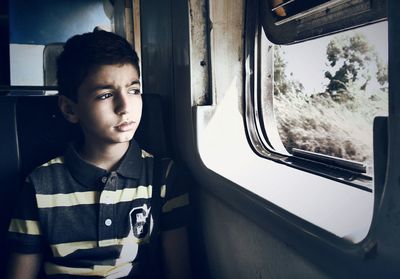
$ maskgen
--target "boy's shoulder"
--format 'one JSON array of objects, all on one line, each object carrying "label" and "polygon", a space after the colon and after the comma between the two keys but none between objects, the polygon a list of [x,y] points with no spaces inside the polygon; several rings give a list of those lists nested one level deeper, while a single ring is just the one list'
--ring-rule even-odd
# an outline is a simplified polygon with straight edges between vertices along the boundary
[{"label": "boy's shoulder", "polygon": [[29,174],[28,178],[42,176],[52,170],[56,169],[60,169],[64,168],[65,164],[65,161],[64,156],[58,156],[38,166]]},{"label": "boy's shoulder", "polygon": [[65,164],[65,160],[64,156],[58,156],[36,167],[32,172],[33,173],[41,172],[50,168],[56,167],[57,166],[61,166]]},{"label": "boy's shoulder", "polygon": [[141,158],[146,162],[145,165],[149,167],[155,166],[154,165],[156,160],[157,161],[158,161],[160,165],[162,175],[163,179],[166,179],[169,175],[172,169],[176,168],[177,167],[173,159],[169,157],[159,157],[155,156],[152,154],[141,148],[140,147],[141,153]]},{"label": "boy's shoulder", "polygon": [[64,158],[64,156],[61,156],[54,158],[43,164],[38,167],[38,168],[42,168],[51,166],[57,164],[63,164],[65,163]]},{"label": "boy's shoulder", "polygon": [[62,184],[66,176],[68,171],[66,170],[64,156],[60,156],[52,159],[38,166],[26,177],[25,182],[32,185],[36,193],[43,193],[52,192],[55,184],[59,185]]}]

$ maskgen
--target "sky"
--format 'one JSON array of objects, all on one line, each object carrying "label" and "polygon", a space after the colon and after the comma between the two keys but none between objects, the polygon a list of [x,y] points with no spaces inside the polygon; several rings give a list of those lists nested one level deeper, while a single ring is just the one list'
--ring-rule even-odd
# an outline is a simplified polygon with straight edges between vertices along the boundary
[{"label": "sky", "polygon": [[[388,59],[388,44],[387,23],[386,21],[364,27],[325,37],[293,45],[286,46],[282,46],[282,50],[285,52],[284,59],[288,62],[286,70],[287,77],[293,72],[293,78],[299,80],[305,88],[305,92],[313,93],[316,92],[323,92],[328,80],[324,77],[324,73],[327,69],[326,63],[328,62],[326,56],[326,48],[328,44],[333,38],[335,36],[339,36],[356,32],[360,32],[364,34],[371,45],[373,45],[383,62],[387,63]],[[304,65],[307,65],[307,71],[304,70]]]}]

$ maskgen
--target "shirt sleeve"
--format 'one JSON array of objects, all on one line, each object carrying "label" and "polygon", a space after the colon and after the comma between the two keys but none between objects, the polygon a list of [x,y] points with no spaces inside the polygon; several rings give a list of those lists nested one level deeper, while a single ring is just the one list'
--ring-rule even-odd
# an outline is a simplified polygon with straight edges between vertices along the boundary
[{"label": "shirt sleeve", "polygon": [[171,160],[163,160],[162,163],[164,170],[164,182],[161,187],[161,199],[162,197],[161,206],[161,230],[163,231],[175,229],[187,225],[187,221],[189,216],[190,210],[189,192],[188,192],[191,183],[188,175],[188,171],[175,163]]},{"label": "shirt sleeve", "polygon": [[25,182],[20,192],[11,220],[8,231],[8,236],[10,243],[10,248],[12,252],[25,254],[42,253],[43,251],[43,241],[42,232],[39,221],[38,209],[36,199],[35,191],[33,186],[28,178]]}]

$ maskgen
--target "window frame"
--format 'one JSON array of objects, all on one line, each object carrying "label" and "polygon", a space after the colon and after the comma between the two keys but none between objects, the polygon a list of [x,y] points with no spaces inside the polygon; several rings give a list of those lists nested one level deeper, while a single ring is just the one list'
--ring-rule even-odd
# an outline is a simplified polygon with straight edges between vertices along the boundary
[{"label": "window frame", "polygon": [[[383,18],[387,17],[387,0],[331,0],[326,3],[316,6],[312,9],[307,10],[283,20],[279,20],[275,14],[269,0],[260,0],[260,15],[259,13],[261,23],[266,29],[268,39],[275,44],[287,44],[321,36],[347,29]],[[291,1],[286,0],[286,2],[295,2],[299,0]]]},{"label": "window frame", "polygon": [[[262,47],[261,40],[261,36],[282,31],[283,24],[274,26],[277,30],[270,31],[263,29],[266,23],[261,18],[266,15],[262,13],[263,9],[258,9],[260,12],[258,16],[252,19],[246,21],[245,57],[247,57],[245,68],[244,104],[246,133],[250,146],[257,155],[294,168],[311,173],[346,184],[371,193],[373,192],[373,178],[363,173],[362,168],[355,162],[339,158],[316,153],[310,154],[298,152],[289,154],[284,147],[279,135],[273,109],[273,80],[269,77],[268,87],[267,106],[268,108],[265,120],[262,115],[261,84],[261,51]],[[369,10],[370,14],[363,17],[367,22],[356,22],[365,25],[388,19],[382,17],[382,8],[378,5],[375,10]],[[270,62],[268,68],[267,76],[273,75],[273,54],[272,47],[268,46],[268,54],[266,60]],[[314,28],[326,29],[326,33],[319,36],[330,34],[332,27],[326,28],[326,23],[321,26],[315,26]],[[360,27],[360,25],[349,26],[350,22],[347,22],[346,29],[335,30],[336,33],[342,32],[352,28]],[[315,37],[311,36],[298,41],[294,36],[290,43],[298,43]],[[293,27],[293,21],[286,22]],[[261,2],[261,7],[263,2],[269,2],[266,0]],[[270,123],[264,126],[264,122]],[[348,1],[344,0],[341,2],[345,3]]]}]

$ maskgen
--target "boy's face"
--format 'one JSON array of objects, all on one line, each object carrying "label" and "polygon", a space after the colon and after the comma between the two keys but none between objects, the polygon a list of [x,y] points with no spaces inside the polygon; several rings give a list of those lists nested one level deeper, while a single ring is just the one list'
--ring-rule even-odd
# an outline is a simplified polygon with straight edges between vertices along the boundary
[{"label": "boy's face", "polygon": [[140,122],[142,110],[142,103],[139,77],[136,69],[130,64],[125,64],[121,65],[103,65],[90,72],[78,89],[78,97],[75,106],[76,121],[81,125],[85,138],[85,143],[94,144],[116,144],[129,142],[133,137]]}]

